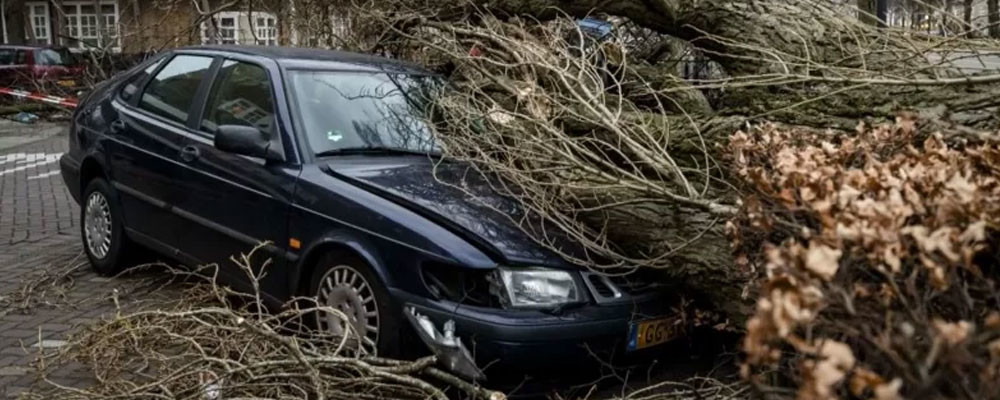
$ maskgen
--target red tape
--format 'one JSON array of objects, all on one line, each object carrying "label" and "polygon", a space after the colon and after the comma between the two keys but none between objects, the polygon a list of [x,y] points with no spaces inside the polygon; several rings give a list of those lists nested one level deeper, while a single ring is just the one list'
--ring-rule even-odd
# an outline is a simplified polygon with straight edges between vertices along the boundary
[{"label": "red tape", "polygon": [[0,94],[5,94],[13,96],[62,106],[72,108],[76,108],[78,105],[78,101],[76,98],[51,96],[40,93],[26,91],[22,90],[6,88],[0,88]]}]

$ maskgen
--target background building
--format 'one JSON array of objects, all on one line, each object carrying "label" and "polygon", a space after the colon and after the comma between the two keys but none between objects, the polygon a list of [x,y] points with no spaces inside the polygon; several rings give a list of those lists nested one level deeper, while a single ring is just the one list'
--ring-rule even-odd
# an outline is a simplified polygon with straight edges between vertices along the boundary
[{"label": "background building", "polygon": [[220,1],[201,0],[202,8],[189,0],[162,1],[158,0],[1,0],[3,43],[21,44],[58,45],[80,50],[104,50],[114,52],[136,53],[183,45],[220,43],[237,44],[278,45],[283,28],[279,23],[282,4],[280,0],[228,2],[230,7],[219,5]]}]

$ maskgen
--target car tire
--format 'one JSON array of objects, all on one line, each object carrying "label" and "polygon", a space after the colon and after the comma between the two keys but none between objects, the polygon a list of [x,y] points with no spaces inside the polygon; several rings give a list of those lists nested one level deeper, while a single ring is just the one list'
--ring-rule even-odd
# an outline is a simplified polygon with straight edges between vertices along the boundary
[{"label": "car tire", "polygon": [[[391,299],[383,283],[363,259],[351,253],[342,251],[333,251],[323,255],[318,261],[311,280],[309,296],[317,300],[318,305],[326,305],[338,308],[352,318],[355,327],[359,332],[364,329],[364,347],[366,351],[380,357],[396,357],[401,354],[400,343],[402,320],[401,312]],[[339,334],[340,328],[331,328],[331,321],[337,321],[322,313],[314,313],[314,325],[327,333]],[[370,331],[372,326],[376,328],[374,334]]]},{"label": "car tire", "polygon": [[81,236],[85,252],[94,270],[102,276],[111,276],[122,270],[126,262],[126,240],[121,213],[115,193],[107,181],[102,178],[97,178],[88,183],[84,192],[83,201],[81,205],[80,220]]}]

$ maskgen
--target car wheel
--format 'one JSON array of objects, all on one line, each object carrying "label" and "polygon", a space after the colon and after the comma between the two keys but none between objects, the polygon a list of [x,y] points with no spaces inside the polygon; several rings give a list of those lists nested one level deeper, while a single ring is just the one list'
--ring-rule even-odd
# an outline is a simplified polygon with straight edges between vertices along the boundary
[{"label": "car wheel", "polygon": [[[399,337],[401,317],[400,313],[395,307],[382,283],[367,264],[357,256],[342,252],[331,252],[321,258],[313,275],[311,285],[311,295],[315,297],[318,305],[334,308],[344,313],[361,339],[361,347],[367,354],[385,357],[391,357],[399,355]],[[344,334],[344,325],[335,314],[319,311],[315,316],[315,326],[325,333],[340,337]]]},{"label": "car wheel", "polygon": [[81,213],[81,235],[84,244],[84,248],[92,266],[99,274],[107,276],[115,274],[123,268],[125,259],[123,245],[125,241],[122,223],[121,213],[110,185],[103,178],[97,178],[90,182],[85,189]]}]

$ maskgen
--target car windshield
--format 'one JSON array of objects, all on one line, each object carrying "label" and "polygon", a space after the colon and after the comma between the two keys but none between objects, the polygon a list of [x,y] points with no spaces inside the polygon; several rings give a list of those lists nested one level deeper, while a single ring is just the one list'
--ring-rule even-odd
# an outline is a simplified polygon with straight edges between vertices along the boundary
[{"label": "car windshield", "polygon": [[341,150],[374,149],[389,149],[432,154],[441,151],[423,117],[428,101],[443,85],[438,77],[385,73],[326,71],[291,71],[290,80],[303,130],[314,153],[318,155],[335,153]]},{"label": "car windshield", "polygon": [[36,53],[37,55],[36,64],[41,65],[49,65],[70,66],[74,64],[74,59],[70,52],[66,49],[41,49]]}]

